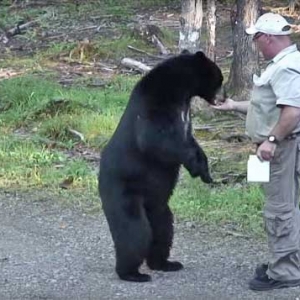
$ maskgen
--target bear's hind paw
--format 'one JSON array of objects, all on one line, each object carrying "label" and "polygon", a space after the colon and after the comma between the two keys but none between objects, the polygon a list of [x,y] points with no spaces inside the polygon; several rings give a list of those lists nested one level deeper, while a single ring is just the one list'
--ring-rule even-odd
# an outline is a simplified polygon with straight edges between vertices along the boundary
[{"label": "bear's hind paw", "polygon": [[152,264],[148,264],[149,268],[153,270],[157,270],[167,272],[179,271],[179,270],[183,269],[183,264],[177,261],[165,261],[165,262],[157,264],[153,263]]},{"label": "bear's hind paw", "polygon": [[140,282],[146,282],[151,281],[151,276],[146,274],[144,274],[137,272],[133,272],[135,273],[118,274],[120,279],[125,281]]}]

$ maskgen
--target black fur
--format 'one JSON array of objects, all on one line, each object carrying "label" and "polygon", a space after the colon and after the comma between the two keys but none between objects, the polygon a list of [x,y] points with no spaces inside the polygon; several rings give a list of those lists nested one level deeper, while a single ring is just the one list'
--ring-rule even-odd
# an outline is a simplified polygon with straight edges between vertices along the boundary
[{"label": "black fur", "polygon": [[198,95],[211,103],[221,85],[223,79],[220,69],[201,52],[191,54],[185,53],[165,61],[153,69],[137,83],[131,95],[126,109],[114,134],[102,153],[100,166],[99,183],[99,190],[105,215],[107,219],[115,246],[116,254],[116,272],[122,280],[146,282],[152,279],[149,275],[139,273],[139,268],[145,259],[150,269],[166,271],[176,271],[183,267],[181,263],[168,261],[173,235],[173,216],[168,205],[168,201],[176,184],[180,166],[183,165],[189,172],[192,177],[200,176],[203,181],[207,183],[213,182],[209,173],[207,157],[192,135],[190,117],[190,101],[192,96]]}]

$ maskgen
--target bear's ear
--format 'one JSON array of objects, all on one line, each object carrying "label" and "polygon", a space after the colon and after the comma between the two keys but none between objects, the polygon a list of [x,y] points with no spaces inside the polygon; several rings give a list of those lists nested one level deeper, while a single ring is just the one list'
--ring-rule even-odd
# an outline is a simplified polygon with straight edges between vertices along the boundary
[{"label": "bear's ear", "polygon": [[192,54],[188,51],[190,50],[184,49],[183,49],[180,54],[184,55],[185,54]]},{"label": "bear's ear", "polygon": [[198,51],[194,54],[197,55],[195,56],[201,59],[205,58],[206,57],[203,51]]}]

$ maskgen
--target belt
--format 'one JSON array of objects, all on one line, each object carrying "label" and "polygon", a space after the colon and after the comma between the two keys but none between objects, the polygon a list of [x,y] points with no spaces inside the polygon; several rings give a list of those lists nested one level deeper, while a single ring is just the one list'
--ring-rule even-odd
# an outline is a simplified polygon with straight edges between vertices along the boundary
[{"label": "belt", "polygon": [[286,137],[284,138],[288,140],[295,139],[299,136],[300,136],[300,132],[295,132],[297,133],[293,133],[289,135]]},{"label": "belt", "polygon": [[[300,136],[300,132],[295,132],[297,133],[293,133],[285,137],[284,140],[291,140],[295,139]],[[262,143],[262,142],[260,143],[255,143],[256,147],[259,147]]]}]

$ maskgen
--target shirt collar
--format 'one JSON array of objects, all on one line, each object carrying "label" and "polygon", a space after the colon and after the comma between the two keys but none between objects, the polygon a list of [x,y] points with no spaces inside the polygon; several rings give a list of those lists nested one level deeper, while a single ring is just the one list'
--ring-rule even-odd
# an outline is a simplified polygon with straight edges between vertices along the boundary
[{"label": "shirt collar", "polygon": [[291,45],[280,51],[271,61],[272,62],[276,63],[288,54],[292,53],[293,52],[298,51],[296,44],[292,44],[294,45]]}]

